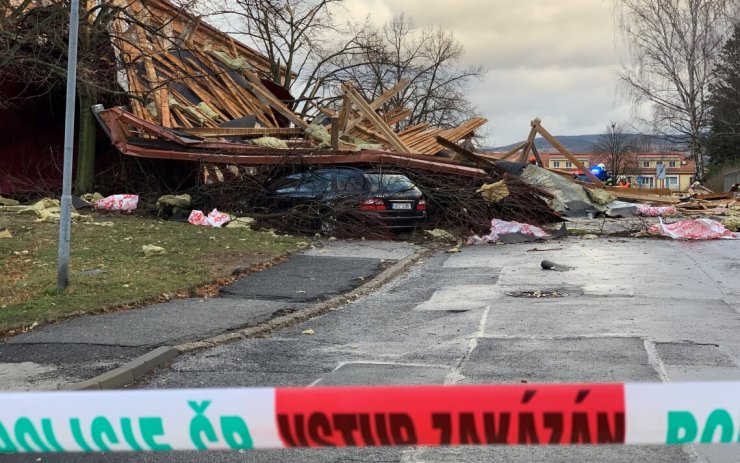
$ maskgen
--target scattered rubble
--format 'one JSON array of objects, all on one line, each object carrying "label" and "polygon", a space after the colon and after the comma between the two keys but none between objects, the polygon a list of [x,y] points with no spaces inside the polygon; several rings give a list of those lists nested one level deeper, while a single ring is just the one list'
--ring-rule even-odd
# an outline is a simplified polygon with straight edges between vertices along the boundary
[{"label": "scattered rubble", "polygon": [[145,257],[149,257],[166,254],[166,249],[162,247],[149,244],[151,245],[142,245],[142,252]]},{"label": "scattered rubble", "polygon": [[467,244],[472,244],[495,243],[505,236],[515,234],[527,235],[539,239],[545,239],[550,237],[550,234],[546,232],[542,229],[536,226],[515,222],[509,222],[497,219],[491,220],[491,229],[489,234],[481,237],[477,235],[472,236],[467,240]]},{"label": "scattered rubble", "polygon": [[0,196],[0,206],[17,206],[20,204],[17,200],[6,198],[2,196]]},{"label": "scattered rubble", "polygon": [[635,214],[641,216],[647,217],[672,216],[676,215],[678,212],[676,207],[670,206],[652,206],[641,204],[636,206],[635,210]]},{"label": "scattered rubble", "polygon": [[697,240],[730,239],[740,239],[740,233],[733,232],[725,228],[722,223],[706,218],[691,220],[684,220],[676,223],[666,224],[661,219],[659,223],[654,225],[649,228],[648,233],[652,234],[665,236],[674,239]]},{"label": "scattered rubble", "polygon": [[117,194],[106,197],[95,202],[94,205],[95,209],[109,211],[124,211],[129,212],[135,210],[137,207],[139,199],[139,195],[129,194]]},{"label": "scattered rubble", "polygon": [[549,203],[550,207],[555,211],[561,213],[567,217],[587,216],[587,211],[593,210],[600,211],[606,210],[601,203],[606,198],[600,195],[595,197],[599,198],[599,202],[592,200],[592,196],[587,192],[587,188],[572,181],[558,174],[541,167],[534,165],[527,165],[523,170],[520,176],[521,179],[528,184],[542,188],[555,196]]},{"label": "scattered rubble", "polygon": [[213,209],[207,216],[203,214],[203,212],[199,210],[193,210],[188,218],[188,222],[194,225],[216,227],[220,227],[228,223],[231,219],[229,215],[218,211],[217,209]]},{"label": "scattered rubble", "polygon": [[[96,110],[96,116],[114,145],[125,156],[190,163],[200,186],[253,183],[253,194],[273,172],[331,165],[355,165],[363,168],[395,170],[408,176],[422,191],[429,206],[428,236],[455,245],[448,252],[457,252],[459,236],[470,236],[468,243],[506,243],[549,238],[550,234],[538,227],[571,219],[641,216],[643,230],[649,227],[648,217],[721,218],[726,228],[738,230],[739,200],[730,194],[714,193],[695,181],[683,196],[672,195],[669,190],[607,187],[534,118],[526,141],[509,152],[496,156],[472,152],[475,134],[488,120],[476,116],[455,126],[436,127],[427,123],[409,124],[410,109],[388,104],[411,84],[403,79],[372,101],[366,101],[359,90],[348,82],[341,84],[336,107],[317,107],[317,116],[308,119],[293,111],[294,98],[259,75],[288,72],[247,46],[162,0],[136,0],[122,7],[112,20],[116,27],[125,27],[130,33],[111,36],[120,86],[133,95],[128,106]],[[262,222],[249,210],[239,210],[223,202],[198,196],[197,204],[251,215],[234,219],[214,208],[207,216],[200,210],[191,210],[192,198],[187,194],[161,196],[156,203],[157,214],[203,226],[251,227]],[[546,168],[533,141],[539,134],[586,176],[587,182],[577,181],[569,172]],[[14,200],[0,197],[0,212],[35,213],[39,221],[59,221],[59,202],[48,198],[26,207]],[[105,197],[96,193],[80,197],[103,211],[134,211],[138,204],[138,195],[116,195]],[[145,6],[147,18],[167,29],[169,35],[182,38],[163,54],[158,38],[131,21]],[[347,227],[358,236],[375,237],[367,228]],[[661,222],[655,226],[662,232],[676,225]],[[72,217],[80,222],[93,220],[75,212]],[[247,197],[225,188],[224,196]],[[536,165],[529,164],[531,154]],[[299,219],[292,222],[296,230]]]},{"label": "scattered rubble", "polygon": [[103,199],[104,199],[104,196],[97,192],[93,193],[87,193],[80,196],[81,199],[91,204],[94,204]]},{"label": "scattered rubble", "polygon": [[458,238],[449,232],[443,229],[433,229],[431,230],[425,230],[424,233],[432,238],[436,240],[453,243],[457,243],[459,240]]},{"label": "scattered rubble", "polygon": [[491,184],[485,183],[479,188],[476,192],[481,194],[484,199],[489,202],[498,202],[504,199],[509,195],[509,191],[507,186],[503,179],[499,181]]},{"label": "scattered rubble", "polygon": [[251,229],[252,225],[257,221],[251,217],[236,217],[229,222],[224,226],[227,228],[246,228]]},{"label": "scattered rubble", "polygon": [[191,203],[191,196],[188,194],[182,194],[180,195],[164,195],[158,198],[156,203],[156,207],[161,211],[167,209],[171,212],[171,210],[175,208],[186,209],[190,207]]},{"label": "scattered rubble", "polygon": [[740,215],[732,214],[722,220],[722,224],[729,230],[735,232],[740,232]]}]

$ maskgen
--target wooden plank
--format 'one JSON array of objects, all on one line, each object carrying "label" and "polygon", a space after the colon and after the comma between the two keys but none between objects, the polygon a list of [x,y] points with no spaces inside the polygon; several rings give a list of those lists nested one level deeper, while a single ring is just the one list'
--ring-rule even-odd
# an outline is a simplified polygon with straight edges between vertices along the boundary
[{"label": "wooden plank", "polygon": [[[665,196],[672,196],[673,191],[667,188],[650,189],[648,188],[629,188],[628,190],[631,192],[636,192],[636,194],[652,195]],[[612,191],[623,191],[626,189],[620,187],[612,186],[608,186],[606,189],[611,192]]]},{"label": "wooden plank", "polygon": [[261,137],[265,136],[280,137],[299,137],[304,135],[303,129],[297,128],[276,128],[195,128],[184,130],[185,132],[202,137],[222,137],[227,136],[252,137]]},{"label": "wooden plank", "polygon": [[536,144],[532,143],[534,144],[531,144],[531,148],[536,160],[538,166],[543,167],[545,167],[540,156],[536,147]]},{"label": "wooden plank", "polygon": [[532,123],[532,127],[555,148],[559,151],[589,178],[594,183],[600,187],[605,188],[604,183],[600,180],[573,155],[573,154],[545,129],[540,124],[540,119],[535,119]]},{"label": "wooden plank", "polygon": [[406,137],[410,136],[411,134],[418,133],[424,130],[429,127],[429,123],[422,123],[409,127],[397,134],[403,139]]},{"label": "wooden plank", "polygon": [[732,199],[733,197],[733,193],[710,193],[712,194],[697,195],[692,198],[696,199],[703,200],[728,199]]},{"label": "wooden plank", "polygon": [[455,143],[473,133],[478,128],[488,122],[487,119],[480,117],[476,117],[468,120],[456,127],[450,129],[446,129],[437,134],[433,137],[428,137],[424,143],[420,143],[414,146],[414,149],[423,154],[434,154],[440,151],[443,147],[437,143],[435,137],[439,135],[446,139]]},{"label": "wooden plank", "polygon": [[379,142],[390,146],[389,141],[381,134],[371,128],[366,127],[363,125],[357,125],[353,130],[353,132],[360,132],[361,136],[357,138],[361,138],[364,136],[368,136],[373,138]]},{"label": "wooden plank", "polygon": [[[410,84],[410,80],[404,79],[399,82],[390,89],[383,93],[369,104],[373,112],[379,108],[388,100],[406,88]],[[348,122],[345,128],[345,132],[349,131],[366,118],[361,116]],[[360,98],[365,101],[363,97]]]},{"label": "wooden plank", "polygon": [[651,202],[666,204],[678,204],[680,199],[669,196],[663,196],[651,195],[637,194],[632,190],[636,189],[628,189],[622,188],[621,191],[610,191],[611,194],[621,200],[627,199],[632,200]]},{"label": "wooden plank", "polygon": [[388,141],[393,148],[402,153],[410,153],[411,151],[397,135],[380,117],[370,106],[358,92],[349,84],[344,85],[345,90],[355,106],[373,125]]},{"label": "wooden plank", "polygon": [[526,162],[527,156],[529,151],[533,145],[537,132],[536,126],[533,120],[532,126],[525,145],[523,146],[523,150],[519,158],[519,162]]},{"label": "wooden plank", "polygon": [[440,145],[453,151],[468,160],[476,164],[476,166],[483,168],[493,168],[501,173],[503,170],[495,164],[495,162],[480,156],[472,152],[441,136],[437,136],[436,140]]},{"label": "wooden plank", "polygon": [[[187,81],[187,88],[197,96],[202,101],[209,105],[214,111],[225,120],[230,120],[229,114],[233,112],[229,106],[230,102],[218,100],[218,95],[209,94],[207,90],[201,87],[199,80],[207,80],[201,76],[202,72],[194,69],[188,64],[178,60],[167,52],[160,55],[166,59],[159,61],[174,75],[170,76],[172,80]],[[181,100],[185,106],[193,105],[182,96]],[[179,95],[175,91],[173,94]]]},{"label": "wooden plank", "polygon": [[405,110],[397,113],[391,116],[384,119],[389,126],[391,126],[405,119],[410,116],[412,112],[409,108]]},{"label": "wooden plank", "polygon": [[251,71],[245,70],[243,73],[252,86],[252,91],[263,98],[268,102],[268,105],[299,127],[304,129],[308,127],[307,123],[301,119],[271,93]]},{"label": "wooden plank", "polygon": [[331,131],[330,135],[331,145],[333,150],[338,151],[339,149],[340,126],[338,121],[338,117],[331,118]]},{"label": "wooden plank", "polygon": [[350,101],[346,93],[343,97],[343,101],[342,108],[339,114],[338,119],[338,123],[340,134],[341,135],[347,132],[347,126],[350,110]]},{"label": "wooden plank", "polygon": [[504,156],[499,159],[500,160],[505,160],[517,153],[520,150],[524,148],[528,145],[528,141],[524,141],[516,147],[507,152]]},{"label": "wooden plank", "polygon": [[443,133],[443,129],[435,127],[420,133],[412,137],[407,141],[404,142],[416,152],[421,149],[421,147],[428,143],[430,139],[432,139],[438,135],[440,135]]},{"label": "wooden plank", "polygon": [[156,120],[162,125],[166,124],[165,123],[162,112],[162,107],[164,103],[162,99],[162,95],[159,89],[160,82],[153,64],[152,56],[152,47],[146,36],[146,33],[142,26],[134,26],[136,27],[139,44],[138,44],[145,53],[142,53],[146,75],[149,82],[149,89],[152,95],[154,101],[154,105],[158,113]]},{"label": "wooden plank", "polygon": [[[207,53],[199,53],[195,55],[200,61],[214,71],[215,75],[205,78],[211,82],[209,89],[215,96],[230,108],[231,117],[226,119],[234,119],[245,116],[250,110],[243,108],[251,106],[242,96],[239,91],[238,85],[230,78],[229,74],[220,67],[220,64],[216,63]],[[229,93],[221,91],[218,85],[213,85],[220,81]]]},{"label": "wooden plank", "polygon": [[[464,122],[457,127],[445,130],[439,134],[442,137],[455,143],[473,133],[478,128],[488,122],[487,119],[480,117],[475,117]],[[426,154],[434,154],[438,152],[442,149],[442,146],[437,143],[436,138],[432,138],[426,143],[420,147],[421,153]]]},{"label": "wooden plank", "polygon": [[[257,117],[261,111],[266,117],[258,118],[261,122],[268,126],[277,127],[278,125],[277,121],[269,108],[258,100],[255,96],[239,85],[234,81],[228,71],[223,70],[217,74],[230,92],[232,97],[238,99],[245,108],[239,108],[233,118],[242,117],[252,112]],[[208,53],[203,53],[198,56],[214,70],[219,70],[223,69]],[[216,85],[212,89],[222,94],[225,99],[229,99],[229,96],[220,91]]]}]

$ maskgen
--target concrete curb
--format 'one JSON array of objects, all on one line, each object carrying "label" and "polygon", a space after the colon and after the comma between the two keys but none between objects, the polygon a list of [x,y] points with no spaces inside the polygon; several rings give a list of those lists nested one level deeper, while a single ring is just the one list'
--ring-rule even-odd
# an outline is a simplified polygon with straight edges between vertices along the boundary
[{"label": "concrete curb", "polygon": [[134,382],[156,368],[172,360],[178,356],[178,349],[168,346],[162,346],[136,358],[120,367],[91,379],[68,386],[66,390],[100,390],[121,388]]},{"label": "concrete curb", "polygon": [[267,321],[261,324],[198,341],[181,344],[173,347],[163,346],[136,358],[120,367],[91,379],[68,386],[66,390],[100,390],[122,388],[129,385],[158,367],[173,360],[180,354],[202,349],[209,348],[243,339],[264,336],[278,330],[286,328],[324,314],[337,307],[374,291],[404,272],[420,260],[433,254],[437,249],[427,248],[405,258],[386,269],[364,284],[347,293],[316,304],[308,308]]}]

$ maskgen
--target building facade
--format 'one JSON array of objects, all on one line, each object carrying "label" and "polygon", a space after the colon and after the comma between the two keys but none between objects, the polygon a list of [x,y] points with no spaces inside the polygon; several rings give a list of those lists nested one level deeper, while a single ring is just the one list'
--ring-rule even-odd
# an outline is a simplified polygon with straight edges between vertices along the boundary
[{"label": "building facade", "polygon": [[[666,188],[679,191],[685,190],[693,183],[695,175],[695,163],[678,152],[658,152],[654,153],[635,153],[625,174],[633,187],[652,188]],[[580,169],[561,153],[540,153],[542,160],[545,167],[562,171],[575,173]],[[604,161],[603,156],[592,153],[574,153],[574,157],[586,167],[589,168],[603,162],[610,173],[612,170],[608,163]],[[656,178],[659,164],[665,166],[665,179]]]}]

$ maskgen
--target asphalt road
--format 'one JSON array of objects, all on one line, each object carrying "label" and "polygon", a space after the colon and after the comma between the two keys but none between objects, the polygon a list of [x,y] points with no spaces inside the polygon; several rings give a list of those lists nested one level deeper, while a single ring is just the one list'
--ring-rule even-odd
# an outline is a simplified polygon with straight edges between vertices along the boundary
[{"label": "asphalt road", "polygon": [[263,323],[276,315],[300,310],[315,302],[349,291],[381,271],[384,267],[413,253],[417,247],[407,243],[352,241],[318,244],[300,255],[293,256],[287,261],[239,280],[222,289],[222,297],[202,299],[179,299],[131,310],[106,314],[80,317],[25,333],[0,342],[0,390],[53,390],[100,375],[156,348],[205,339],[225,332]]},{"label": "asphalt road", "polygon": [[[361,384],[477,384],[539,382],[647,382],[703,380],[740,380],[740,277],[740,241],[692,243],[659,240],[615,239],[585,240],[570,238],[556,242],[498,246],[465,247],[460,254],[438,254],[415,267],[410,273],[374,293],[327,314],[263,339],[251,339],[182,356],[166,369],[161,370],[136,387],[157,388],[267,386],[313,386]],[[411,462],[501,461],[740,462],[739,446],[639,447],[612,446],[586,447],[499,447],[253,451],[246,453],[107,454],[29,457],[2,457],[1,461],[150,462],[272,462],[285,461],[330,462],[362,461]],[[576,268],[566,272],[540,270],[543,258]],[[552,291],[563,297],[522,298],[509,295],[524,291]],[[310,327],[316,335],[301,334]]]}]

